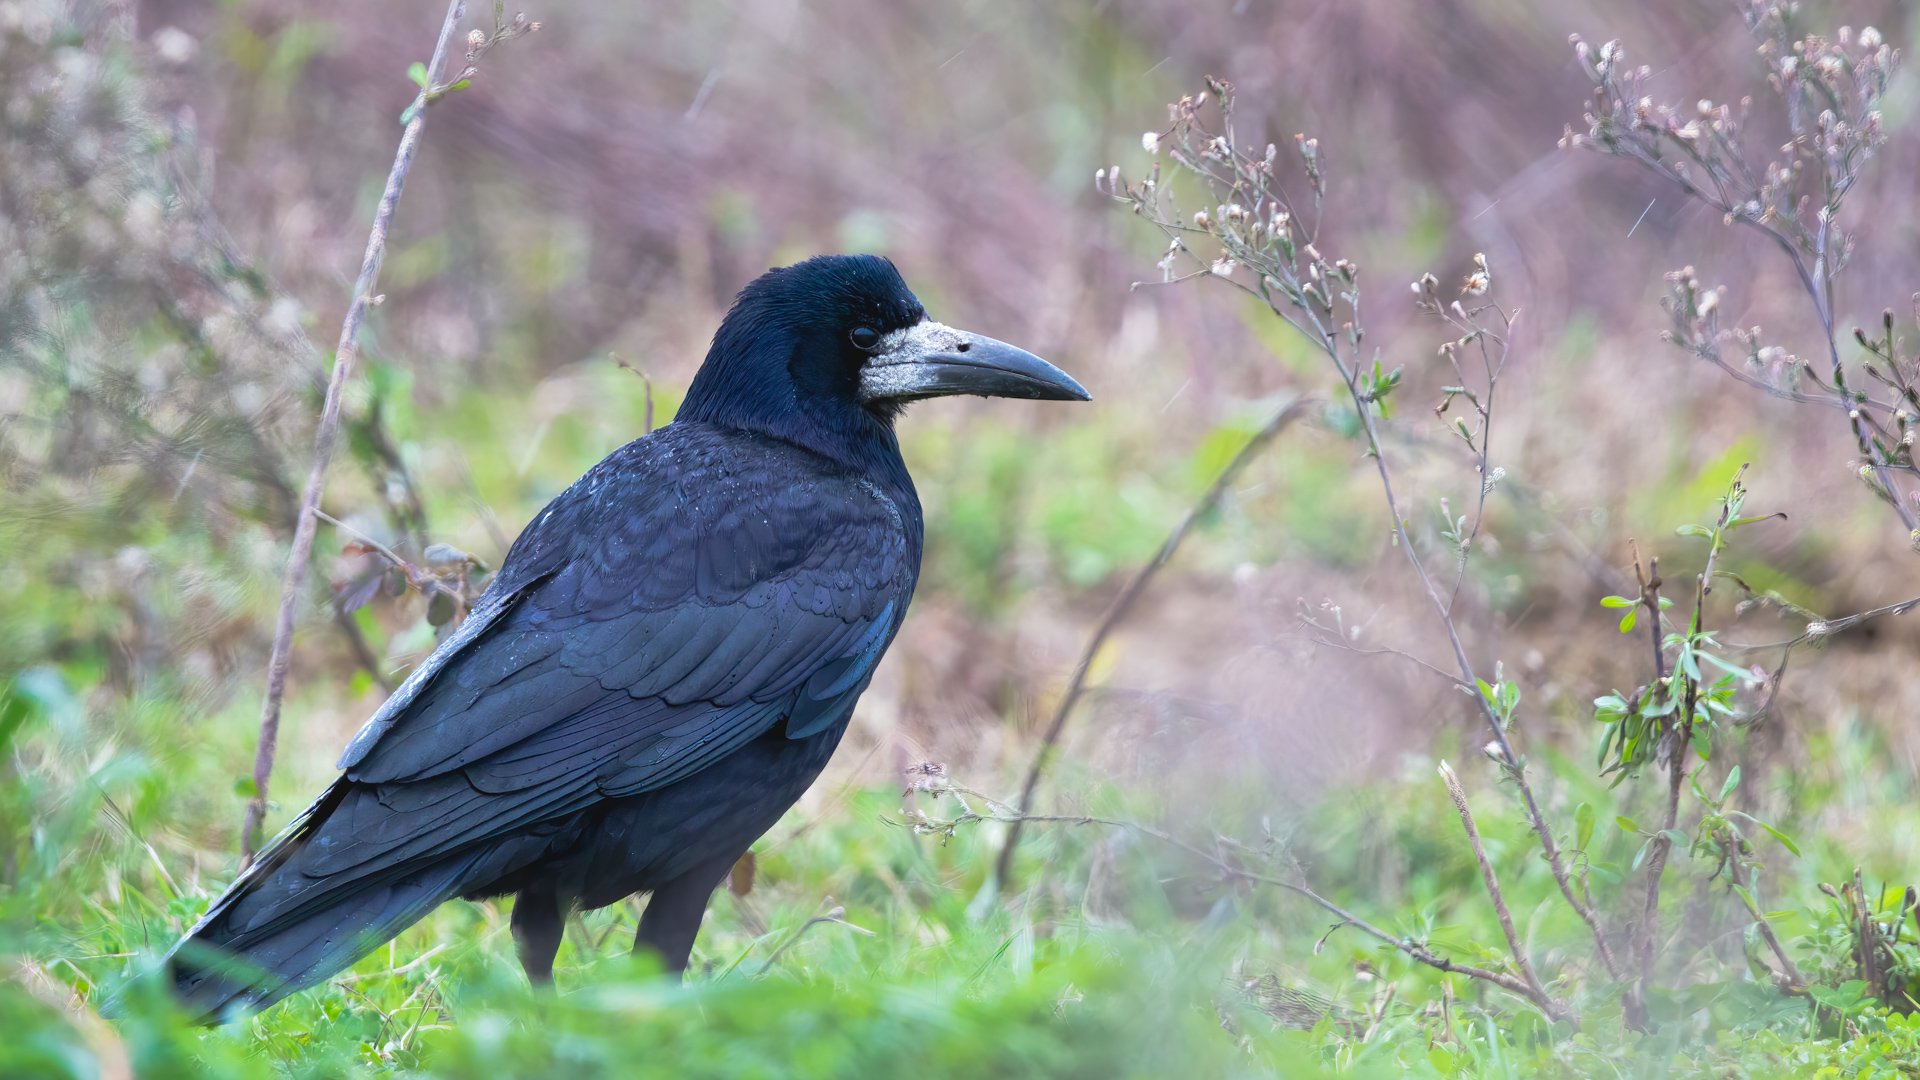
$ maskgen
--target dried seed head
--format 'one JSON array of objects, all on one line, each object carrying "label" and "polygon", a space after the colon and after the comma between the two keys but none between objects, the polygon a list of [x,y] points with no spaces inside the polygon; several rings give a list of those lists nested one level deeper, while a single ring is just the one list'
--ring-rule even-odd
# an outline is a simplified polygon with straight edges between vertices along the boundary
[{"label": "dried seed head", "polygon": [[1150,155],[1159,153],[1159,134],[1150,131],[1142,134],[1141,143],[1144,151]]},{"label": "dried seed head", "polygon": [[1867,26],[1860,32],[1859,43],[1864,50],[1876,50],[1882,42],[1882,34],[1873,26]]}]

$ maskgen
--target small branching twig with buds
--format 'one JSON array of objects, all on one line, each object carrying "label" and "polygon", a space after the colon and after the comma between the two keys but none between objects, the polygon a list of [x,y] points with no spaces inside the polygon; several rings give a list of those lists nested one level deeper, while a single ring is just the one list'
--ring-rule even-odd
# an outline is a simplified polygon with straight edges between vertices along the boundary
[{"label": "small branching twig with buds", "polygon": [[[1447,604],[1449,615],[1458,598],[1471,552],[1484,520],[1487,497],[1506,474],[1503,469],[1490,465],[1489,450],[1495,393],[1508,356],[1514,316],[1490,301],[1469,309],[1458,299],[1443,307],[1439,295],[1439,281],[1429,273],[1411,286],[1420,310],[1441,319],[1459,338],[1443,343],[1438,351],[1453,369],[1454,383],[1442,387],[1443,398],[1433,411],[1443,422],[1457,398],[1467,401],[1472,419],[1456,417],[1449,429],[1474,457],[1474,470],[1479,482],[1472,514],[1455,517],[1446,499],[1441,499],[1442,533],[1454,548],[1456,565],[1455,579]],[[1475,270],[1463,285],[1462,294],[1472,300],[1486,296],[1492,288],[1491,272],[1485,254],[1475,254]],[[1478,361],[1462,365],[1463,353]]]},{"label": "small branching twig with buds", "polygon": [[[1564,898],[1588,925],[1605,968],[1617,979],[1622,973],[1597,912],[1576,893],[1568,864],[1527,780],[1524,760],[1513,750],[1507,733],[1517,702],[1517,688],[1498,679],[1492,686],[1477,677],[1452,614],[1451,592],[1445,596],[1413,546],[1383,452],[1376,419],[1387,416],[1388,398],[1400,383],[1400,370],[1384,371],[1378,351],[1365,350],[1358,266],[1346,258],[1329,258],[1315,246],[1325,181],[1324,163],[1317,140],[1296,135],[1295,149],[1313,197],[1311,227],[1277,178],[1278,148],[1269,143],[1262,154],[1244,151],[1234,135],[1232,86],[1210,78],[1206,95],[1185,97],[1169,107],[1170,129],[1142,136],[1144,149],[1165,153],[1177,167],[1201,180],[1215,208],[1184,215],[1162,181],[1159,163],[1139,183],[1126,184],[1117,168],[1098,171],[1095,185],[1155,225],[1170,241],[1160,265],[1165,284],[1211,276],[1256,297],[1325,354],[1347,390],[1368,455],[1373,459],[1392,523],[1392,538],[1406,556],[1445,631],[1464,687],[1468,687],[1494,738],[1489,752],[1515,786]],[[1451,352],[1480,345],[1489,397],[1477,404],[1476,427],[1467,426],[1466,439],[1478,458],[1482,501],[1493,476],[1487,471],[1485,449],[1492,385],[1506,356],[1504,333],[1512,318],[1496,307],[1470,311],[1456,302],[1442,311],[1432,278],[1414,284],[1417,298],[1462,330]],[[1462,292],[1470,298],[1488,294],[1492,278],[1483,257]],[[1201,116],[1210,103],[1219,110],[1220,131],[1209,129]],[[1498,313],[1498,329],[1478,321],[1486,309]],[[1182,257],[1200,269],[1182,276],[1176,269]],[[1467,547],[1470,531],[1456,541],[1457,551]]]},{"label": "small branching twig with buds", "polygon": [[362,263],[345,316],[315,438],[314,456],[292,542],[273,639],[253,780],[255,786],[242,829],[242,862],[251,863],[269,801],[269,784],[275,760],[278,730],[289,668],[296,607],[305,583],[327,469],[340,432],[342,395],[358,358],[358,334],[368,309],[385,299],[373,293],[384,258],[387,236],[398,199],[419,146],[428,104],[473,78],[477,58],[496,43],[536,27],[520,16],[504,27],[500,23],[501,8],[496,4],[496,30],[479,41],[469,39],[468,66],[452,84],[442,86],[436,82],[464,10],[464,0],[451,0],[430,61],[413,74],[422,91],[403,117],[405,128],[374,219]]},{"label": "small branching twig with buds", "polygon": [[[1758,39],[1770,86],[1781,97],[1791,138],[1777,158],[1757,167],[1747,156],[1743,133],[1753,100],[1745,98],[1736,106],[1701,99],[1694,107],[1658,104],[1648,95],[1649,67],[1628,68],[1618,41],[1594,48],[1575,36],[1574,53],[1596,88],[1583,135],[1568,128],[1561,144],[1634,160],[1720,213],[1724,222],[1754,228],[1782,252],[1811,301],[1827,347],[1825,375],[1779,347],[1761,345],[1760,328],[1721,330],[1717,315],[1726,290],[1701,288],[1692,266],[1668,276],[1673,292],[1664,302],[1676,325],[1666,338],[1754,387],[1791,400],[1829,405],[1843,410],[1863,458],[1860,473],[1876,494],[1890,504],[1920,549],[1915,493],[1920,480],[1906,437],[1916,411],[1902,392],[1920,378],[1920,364],[1898,361],[1889,311],[1883,352],[1859,330],[1855,338],[1882,362],[1865,368],[1869,377],[1895,392],[1895,401],[1879,400],[1850,384],[1836,334],[1835,281],[1848,262],[1856,239],[1837,227],[1842,206],[1868,163],[1887,141],[1879,109],[1901,55],[1871,26],[1856,37],[1845,27],[1833,38],[1797,36],[1792,25],[1798,7],[1773,0],[1750,0],[1745,19]],[[1731,343],[1746,355],[1744,371],[1728,362],[1721,350]],[[1894,485],[1895,472],[1908,474],[1905,490]]]}]

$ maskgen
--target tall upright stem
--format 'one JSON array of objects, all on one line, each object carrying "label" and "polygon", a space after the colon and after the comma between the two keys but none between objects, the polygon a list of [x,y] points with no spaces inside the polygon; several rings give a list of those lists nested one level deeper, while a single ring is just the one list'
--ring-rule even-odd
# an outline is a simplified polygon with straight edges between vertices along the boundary
[{"label": "tall upright stem", "polygon": [[427,72],[427,81],[409,114],[375,217],[343,324],[316,434],[313,459],[291,545],[269,662],[268,677],[253,775],[255,793],[248,806],[242,832],[242,863],[250,864],[257,849],[260,829],[266,812],[287,679],[296,611],[305,582],[317,525],[316,513],[324,490],[327,469],[339,435],[342,394],[358,359],[357,336],[372,298],[385,252],[388,232],[398,200],[419,145],[427,113],[428,89],[436,84],[465,5],[464,0],[450,0]]}]

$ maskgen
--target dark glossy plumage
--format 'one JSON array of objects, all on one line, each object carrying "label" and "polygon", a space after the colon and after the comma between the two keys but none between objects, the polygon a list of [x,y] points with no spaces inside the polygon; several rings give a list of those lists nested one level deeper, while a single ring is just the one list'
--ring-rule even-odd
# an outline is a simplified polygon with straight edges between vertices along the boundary
[{"label": "dark glossy plumage", "polygon": [[[530,522],[472,614],[379,710],[341,756],[342,776],[220,897],[171,960],[179,994],[212,1016],[240,1001],[260,1008],[333,975],[449,898],[518,894],[513,923],[530,976],[548,978],[566,911],[652,890],[636,944],[657,949],[672,969],[684,968],[708,896],[736,859],[792,804],[823,768],[910,603],[922,549],[921,510],[891,430],[905,400],[954,392],[1085,397],[1073,380],[1012,347],[930,323],[889,262],[868,257],[827,257],[769,273],[745,289],[726,319],[675,423],[615,451]],[[856,347],[885,335],[885,349]]]}]

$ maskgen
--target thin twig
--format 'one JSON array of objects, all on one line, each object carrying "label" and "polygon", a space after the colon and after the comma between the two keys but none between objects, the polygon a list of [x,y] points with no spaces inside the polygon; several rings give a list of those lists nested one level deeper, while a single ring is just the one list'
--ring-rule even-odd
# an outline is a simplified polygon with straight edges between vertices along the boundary
[{"label": "thin twig", "polygon": [[[1685,694],[1677,719],[1666,720],[1668,740],[1668,789],[1664,825],[1654,840],[1648,861],[1646,902],[1638,934],[1639,983],[1628,994],[1636,1009],[1642,1009],[1640,996],[1646,982],[1650,979],[1656,956],[1655,942],[1659,926],[1658,909],[1663,875],[1673,844],[1671,836],[1677,825],[1683,778],[1686,774],[1686,753],[1690,750],[1699,689],[1698,682],[1677,670],[1674,677],[1684,680]],[[1734,503],[1732,497],[1722,506],[1718,527],[1714,530],[1707,557],[1696,584],[1696,603],[1689,625],[1689,640],[1697,640],[1703,630],[1705,597],[1710,591],[1717,556],[1724,545],[1721,538],[1731,522]],[[1657,594],[1652,591],[1658,582],[1656,569],[1653,585],[1647,590],[1658,627]],[[1737,489],[1746,466],[1742,465],[1732,484]],[[1661,655],[1656,648],[1656,662]]]},{"label": "thin twig", "polygon": [[[254,771],[255,794],[248,806],[242,831],[242,864],[251,865],[269,800],[269,785],[277,748],[277,738],[288,673],[296,609],[305,580],[317,526],[316,513],[341,422],[341,398],[358,356],[357,338],[385,255],[386,239],[398,199],[420,142],[427,110],[421,102],[411,110],[372,226],[363,261],[347,310],[315,438],[314,456],[291,546],[272,647]],[[464,8],[464,0],[450,0],[427,72],[429,86],[437,79]]]},{"label": "thin twig", "polygon": [[1457,963],[1430,950],[1425,944],[1391,934],[1323,896],[1307,886],[1252,872],[1222,857],[1158,829],[1129,821],[1074,815],[983,815],[969,811],[950,821],[934,823],[918,822],[892,822],[923,830],[950,834],[955,826],[975,822],[999,822],[1014,828],[1027,822],[1104,826],[1131,830],[1201,858],[1226,878],[1272,886],[1304,897],[1340,919],[1338,926],[1351,926],[1400,951],[1419,962],[1443,972],[1456,973],[1487,981],[1535,1004],[1553,1020],[1568,1019],[1572,1015],[1567,1005],[1515,976]]},{"label": "thin twig", "polygon": [[1448,763],[1442,760],[1437,768],[1455,805],[1468,838],[1513,957],[1523,979],[1539,1000],[1547,996],[1532,966],[1528,954],[1520,940],[1498,882],[1494,867],[1486,851],[1463,789]]},{"label": "thin twig", "polygon": [[868,937],[875,937],[874,932],[845,920],[845,910],[843,906],[835,905],[828,910],[811,918],[797,930],[764,961],[757,974],[764,974],[815,925],[830,923],[841,925]]},{"label": "thin twig", "polygon": [[[1564,898],[1589,927],[1604,966],[1617,979],[1619,967],[1596,910],[1580,901],[1573,888],[1570,874],[1550,824],[1546,822],[1519,758],[1510,745],[1506,730],[1487,695],[1478,692],[1478,679],[1448,607],[1414,548],[1395,496],[1371,407],[1359,385],[1359,373],[1340,357],[1334,334],[1324,327],[1317,342],[1333,361],[1351,395],[1378,474],[1398,542],[1444,627],[1463,681],[1476,689],[1472,694],[1493,736],[1506,772],[1520,792],[1528,820],[1534,829]],[[1318,320],[1309,307],[1309,317]]]},{"label": "thin twig", "polygon": [[1385,655],[1404,660],[1435,675],[1464,692],[1477,692],[1476,688],[1464,682],[1457,676],[1419,657],[1400,649],[1384,646],[1380,647],[1362,648],[1348,644],[1336,637],[1330,637],[1320,633],[1309,635],[1314,644],[1365,656]]},{"label": "thin twig", "polygon": [[[1081,696],[1088,673],[1099,650],[1155,574],[1168,563],[1196,522],[1217,506],[1238,474],[1262,449],[1310,408],[1323,403],[1315,398],[1299,398],[1280,409],[1227,464],[1210,488],[1171,532],[1152,560],[1145,564],[1123,588],[1086,642],[1032,763],[1016,805],[1022,812],[1030,807],[1044,770],[1061,736],[1068,717]],[[1021,836],[1021,820],[1012,822],[996,863],[993,877],[988,884],[989,895],[999,895],[1011,880],[1012,861]]]}]

